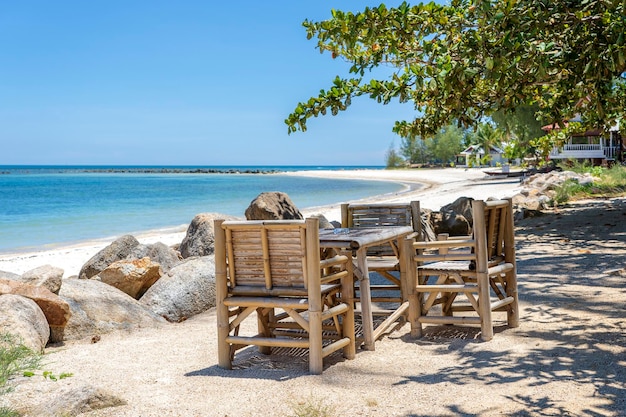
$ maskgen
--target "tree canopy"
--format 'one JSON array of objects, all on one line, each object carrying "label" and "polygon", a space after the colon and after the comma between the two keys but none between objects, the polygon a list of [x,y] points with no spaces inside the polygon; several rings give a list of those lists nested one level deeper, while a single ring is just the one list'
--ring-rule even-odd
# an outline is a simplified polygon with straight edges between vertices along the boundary
[{"label": "tree canopy", "polygon": [[[452,0],[449,5],[428,4],[410,5],[405,2],[395,8],[388,8],[383,4],[357,13],[332,10],[332,19],[320,22],[304,21],[308,39],[316,38],[320,52],[329,52],[333,58],[343,58],[352,64],[346,77],[337,76],[330,87],[318,95],[298,104],[285,121],[289,132],[306,131],[308,118],[329,113],[335,115],[349,107],[354,97],[366,96],[385,104],[395,100],[414,104],[416,111],[416,120],[396,122],[393,130],[403,136],[431,136],[453,121],[464,127],[474,126],[496,111],[512,111],[523,105],[537,106],[539,116],[547,123],[558,122],[578,114],[586,126],[607,126],[625,113],[626,97],[626,0]],[[389,66],[392,71],[376,71]]]}]

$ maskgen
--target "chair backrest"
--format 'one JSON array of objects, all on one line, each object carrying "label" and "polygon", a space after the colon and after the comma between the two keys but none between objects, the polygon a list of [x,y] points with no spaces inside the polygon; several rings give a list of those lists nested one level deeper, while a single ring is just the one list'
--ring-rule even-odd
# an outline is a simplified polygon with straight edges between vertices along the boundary
[{"label": "chair backrest", "polygon": [[[477,243],[477,253],[486,253],[486,258],[489,264],[493,264],[505,261],[513,263],[515,262],[514,236],[512,212],[512,204],[510,199],[485,201],[477,200],[473,201],[472,206],[474,221],[473,233]],[[480,230],[484,230],[484,235],[478,235]]]},{"label": "chair backrest", "polygon": [[[216,266],[225,260],[228,286],[228,292],[241,295],[267,295],[302,296],[307,294],[311,272],[316,270],[310,267],[310,261],[319,266],[319,248],[318,219],[314,218],[305,220],[275,221],[225,221],[219,220],[215,222]],[[222,255],[225,259],[216,259]],[[219,245],[223,250],[217,251]]]},{"label": "chair backrest", "polygon": [[[420,219],[420,207],[418,201],[413,201],[409,203],[369,204],[349,204],[345,203],[341,205],[342,227],[349,228],[364,228],[394,226],[411,226],[418,235],[418,240],[421,239],[422,229],[422,225]],[[368,249],[368,255],[373,256],[391,256],[395,254],[393,248],[389,245],[383,245],[374,247]]]}]

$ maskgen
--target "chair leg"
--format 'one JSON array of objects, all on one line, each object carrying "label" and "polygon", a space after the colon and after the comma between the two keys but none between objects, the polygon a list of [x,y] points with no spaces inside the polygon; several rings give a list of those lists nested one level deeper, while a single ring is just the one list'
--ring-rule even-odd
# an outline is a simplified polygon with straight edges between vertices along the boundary
[{"label": "chair leg", "polygon": [[514,328],[519,326],[519,305],[517,285],[517,281],[516,272],[514,268],[513,270],[506,274],[506,284],[507,282],[506,290],[507,296],[512,296],[514,300],[510,307],[507,311],[507,322],[510,327]]},{"label": "chair leg", "polygon": [[228,369],[232,369],[231,349],[229,344],[226,340],[230,332],[229,313],[228,307],[222,304],[218,304],[217,312],[218,332],[218,364],[221,368]]},{"label": "chair leg", "polygon": [[491,310],[489,278],[485,272],[484,274],[479,274],[477,278],[479,295],[479,313],[481,324],[481,339],[484,341],[490,341],[493,337],[493,328]]},{"label": "chair leg", "polygon": [[355,325],[354,302],[354,280],[352,263],[350,259],[346,265],[348,273],[341,281],[342,288],[340,301],[348,305],[348,309],[342,319],[342,337],[347,337],[350,339],[350,343],[343,350],[343,356],[347,359],[354,359],[356,354],[355,335]]},{"label": "chair leg", "polygon": [[309,370],[311,374],[321,374],[323,370],[322,341],[322,313],[319,311],[309,311],[309,324],[310,328],[309,337]]},{"label": "chair leg", "polygon": [[418,320],[424,313],[422,310],[422,306],[424,299],[423,293],[416,293],[416,292],[409,297],[411,297],[410,302],[413,302],[414,307],[410,307],[409,320],[411,323],[411,337],[421,338],[423,335],[423,328],[422,323]]}]

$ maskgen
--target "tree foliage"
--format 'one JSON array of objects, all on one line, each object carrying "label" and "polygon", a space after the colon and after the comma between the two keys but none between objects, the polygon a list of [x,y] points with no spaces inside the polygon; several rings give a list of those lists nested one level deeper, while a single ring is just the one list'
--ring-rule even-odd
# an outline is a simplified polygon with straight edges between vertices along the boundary
[{"label": "tree foliage", "polygon": [[[299,130],[306,131],[306,119],[328,113],[334,114],[347,109],[354,97],[365,96],[384,104],[394,100],[413,103],[416,110],[416,120],[396,122],[394,131],[405,137],[414,136],[429,137],[454,120],[464,127],[475,125],[496,111],[509,111],[528,104],[538,106],[538,115],[547,123],[558,122],[579,113],[586,126],[607,126],[623,115],[626,98],[626,0],[452,0],[448,6],[431,3],[412,6],[404,2],[396,8],[387,8],[384,4],[356,13],[333,10],[331,19],[320,22],[303,22],[309,39],[316,38],[320,52],[330,52],[332,58],[341,57],[352,64],[347,78],[337,76],[329,89],[320,91],[319,95],[298,104],[285,121],[290,133]],[[376,77],[378,67],[390,67],[392,72],[384,71]]]},{"label": "tree foliage", "polygon": [[445,165],[453,161],[455,157],[463,148],[464,133],[463,130],[453,125],[450,125],[443,128],[433,137],[426,140],[426,145],[435,162]]},{"label": "tree foliage", "polygon": [[401,167],[405,165],[405,161],[395,149],[392,144],[386,153],[385,160],[386,158],[386,168],[396,168]]},{"label": "tree foliage", "polygon": [[400,146],[400,153],[409,163],[414,164],[424,164],[428,162],[431,155],[426,143],[421,137],[410,136],[405,138],[402,138]]},{"label": "tree foliage", "polygon": [[536,114],[541,109],[536,105],[528,105],[524,104],[519,106],[512,111],[506,111],[500,110],[495,112],[491,117],[498,127],[504,134],[506,144],[504,147],[505,154],[508,159],[513,159],[517,158],[522,159],[527,156],[536,156],[536,149],[533,145],[533,141],[546,134],[541,128],[543,124],[537,119]]}]

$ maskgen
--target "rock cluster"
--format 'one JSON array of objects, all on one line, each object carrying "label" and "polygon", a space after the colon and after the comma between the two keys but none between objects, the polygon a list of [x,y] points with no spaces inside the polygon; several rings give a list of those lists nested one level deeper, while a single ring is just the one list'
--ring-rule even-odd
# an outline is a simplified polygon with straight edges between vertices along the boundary
[{"label": "rock cluster", "polygon": [[568,180],[577,182],[581,185],[593,184],[594,178],[591,174],[580,174],[570,171],[552,171],[548,173],[532,175],[522,181],[522,191],[513,198],[513,203],[517,210],[518,219],[534,215],[536,213],[554,206],[554,201],[557,194],[556,190]]}]

